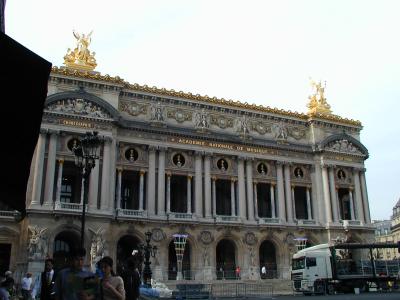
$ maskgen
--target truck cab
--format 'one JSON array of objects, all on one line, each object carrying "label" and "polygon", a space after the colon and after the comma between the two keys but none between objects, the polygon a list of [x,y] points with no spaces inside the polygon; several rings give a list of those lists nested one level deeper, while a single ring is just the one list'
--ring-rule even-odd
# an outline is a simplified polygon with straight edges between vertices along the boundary
[{"label": "truck cab", "polygon": [[323,244],[303,249],[293,255],[292,266],[292,275],[293,287],[295,291],[305,293],[303,294],[321,293],[325,293],[328,281],[332,280],[331,253],[329,246],[329,244]]}]

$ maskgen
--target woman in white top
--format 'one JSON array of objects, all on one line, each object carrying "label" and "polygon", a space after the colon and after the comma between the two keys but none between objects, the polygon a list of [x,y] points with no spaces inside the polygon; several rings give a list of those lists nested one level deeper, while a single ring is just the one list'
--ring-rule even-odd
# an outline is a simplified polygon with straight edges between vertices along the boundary
[{"label": "woman in white top", "polygon": [[116,276],[112,269],[113,265],[113,261],[111,257],[107,256],[100,260],[99,264],[101,269],[103,273],[103,277],[101,281],[101,292],[103,300],[115,300],[113,299],[121,300],[125,300],[125,292],[123,280],[120,276]]}]

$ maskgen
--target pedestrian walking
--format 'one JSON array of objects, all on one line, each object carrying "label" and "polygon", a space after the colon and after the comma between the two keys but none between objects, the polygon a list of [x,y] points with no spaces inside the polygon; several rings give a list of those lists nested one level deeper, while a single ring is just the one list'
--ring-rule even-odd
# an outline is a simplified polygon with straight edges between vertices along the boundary
[{"label": "pedestrian walking", "polygon": [[25,276],[22,278],[21,285],[21,291],[23,299],[24,300],[29,300],[31,299],[32,283],[32,273],[28,272],[27,272]]},{"label": "pedestrian walking", "polygon": [[90,300],[99,299],[100,292],[99,289],[99,279],[91,272],[83,269],[83,266],[86,254],[86,250],[83,248],[73,250],[70,255],[71,259],[71,267],[61,270],[57,275],[54,286],[55,298],[57,300]]},{"label": "pedestrian walking", "polygon": [[15,294],[14,293],[14,280],[12,276],[12,272],[10,271],[6,271],[4,275],[5,275],[5,278],[3,282],[1,282],[0,287],[0,300],[9,300],[11,295]]},{"label": "pedestrian walking", "polygon": [[124,282],[120,276],[116,276],[113,270],[113,261],[111,257],[107,256],[101,259],[99,263],[102,273],[102,278],[100,282],[101,284],[100,291],[101,289],[101,300],[113,300],[115,299],[120,300],[125,300],[125,295]]}]

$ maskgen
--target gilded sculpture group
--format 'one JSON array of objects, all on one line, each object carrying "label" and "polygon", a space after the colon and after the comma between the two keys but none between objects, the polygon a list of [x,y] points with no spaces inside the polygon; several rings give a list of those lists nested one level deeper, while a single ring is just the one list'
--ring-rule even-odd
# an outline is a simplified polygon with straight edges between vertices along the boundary
[{"label": "gilded sculpture group", "polygon": [[77,42],[77,46],[72,50],[68,49],[67,53],[64,57],[64,62],[68,67],[75,68],[81,68],[89,70],[93,70],[97,65],[95,58],[95,52],[91,52],[88,48],[91,42],[91,38],[92,32],[88,34],[80,34],[74,31],[73,30],[73,34]]}]

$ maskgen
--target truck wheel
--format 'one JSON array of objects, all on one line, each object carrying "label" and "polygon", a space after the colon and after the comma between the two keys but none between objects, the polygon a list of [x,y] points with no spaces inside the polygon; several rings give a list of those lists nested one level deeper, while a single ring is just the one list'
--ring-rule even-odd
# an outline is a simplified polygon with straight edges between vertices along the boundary
[{"label": "truck wheel", "polygon": [[335,292],[334,286],[332,284],[328,284],[327,288],[327,292],[329,295],[333,295]]},{"label": "truck wheel", "polygon": [[322,282],[316,282],[315,285],[314,290],[316,295],[317,294],[325,294],[325,286],[324,282],[320,281]]}]

